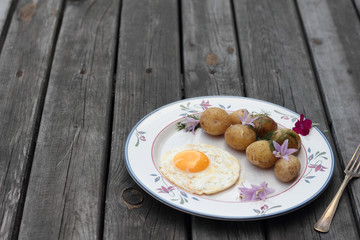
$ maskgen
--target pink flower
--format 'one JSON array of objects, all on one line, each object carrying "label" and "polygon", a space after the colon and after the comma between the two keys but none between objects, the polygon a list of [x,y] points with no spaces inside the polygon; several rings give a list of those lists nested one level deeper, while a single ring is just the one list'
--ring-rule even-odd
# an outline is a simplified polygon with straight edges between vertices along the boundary
[{"label": "pink flower", "polygon": [[268,209],[268,205],[265,205],[261,207],[261,210],[264,211]]},{"label": "pink flower", "polygon": [[249,114],[248,113],[247,109],[246,111],[245,109],[243,116],[242,116],[238,114],[238,116],[240,119],[242,123],[242,125],[252,125],[250,126],[255,127],[253,121],[256,121],[254,120],[258,119],[258,117],[252,118],[253,117]]},{"label": "pink flower", "polygon": [[205,102],[203,99],[200,105],[201,106],[203,110],[205,110],[212,105],[209,104],[209,101]]},{"label": "pink flower", "polygon": [[146,141],[146,140],[145,136],[141,136],[140,139],[142,141]]},{"label": "pink flower", "polygon": [[323,166],[324,165],[318,164],[311,164],[310,163],[309,168],[311,168],[315,169],[315,172],[320,171],[324,172],[326,171],[324,170],[328,168]]},{"label": "pink flower", "polygon": [[273,146],[274,144],[275,151],[273,151],[273,155],[274,154],[276,158],[282,158],[287,161],[289,161],[289,155],[297,151],[297,149],[292,149],[294,148],[288,149],[288,139],[286,139],[281,146],[280,144],[279,144],[275,141],[273,141]]},{"label": "pink flower", "polygon": [[312,121],[309,119],[304,119],[304,115],[302,113],[300,116],[300,120],[299,120],[295,123],[295,127],[292,128],[295,132],[304,136],[308,135],[311,127],[312,127]]},{"label": "pink flower", "polygon": [[267,187],[267,183],[265,182],[261,183],[260,185],[261,186],[251,185],[252,187],[251,188],[247,188],[243,187],[244,188],[239,188],[240,192],[240,197],[242,201],[246,201],[261,200],[265,201],[267,195],[272,193],[276,191],[275,190]]},{"label": "pink flower", "polygon": [[169,193],[175,189],[175,187],[174,186],[170,186],[166,188],[167,187],[161,186],[161,188],[156,189],[160,192],[158,193]]}]

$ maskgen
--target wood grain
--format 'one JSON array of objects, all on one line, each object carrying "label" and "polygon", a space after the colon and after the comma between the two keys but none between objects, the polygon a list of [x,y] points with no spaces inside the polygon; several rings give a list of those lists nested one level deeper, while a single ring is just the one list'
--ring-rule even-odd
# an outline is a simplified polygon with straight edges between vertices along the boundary
[{"label": "wood grain", "polygon": [[243,88],[241,78],[240,64],[234,24],[234,20],[232,16],[231,4],[230,0],[224,1],[208,0],[210,1],[182,1],[183,49],[184,65],[185,87],[185,96],[188,97],[212,95],[243,95]]},{"label": "wood grain", "polygon": [[13,1],[9,0],[5,0],[1,2],[0,15],[0,34],[4,29],[4,25],[9,13],[11,5]]},{"label": "wood grain", "polygon": [[16,237],[22,209],[22,202],[27,185],[26,181],[31,163],[34,146],[34,139],[40,118],[46,85],[51,64],[51,59],[59,20],[59,16],[49,17],[52,9],[61,9],[62,1],[39,1],[36,5],[36,10],[30,21],[24,22],[19,14],[30,2],[25,0],[18,3],[16,13],[12,17],[11,22],[2,51],[0,59],[0,154],[0,239],[9,239]]},{"label": "wood grain", "polygon": [[46,97],[29,183],[19,237],[21,239],[97,239],[101,236],[102,216],[109,136],[112,84],[116,56],[115,52],[119,7],[119,1],[98,0],[93,2],[85,1],[71,1],[67,3],[57,44]]},{"label": "wood grain", "polygon": [[[324,98],[332,125],[332,130],[335,136],[335,140],[340,154],[340,158],[345,166],[351,158],[357,146],[360,142],[360,131],[358,127],[353,127],[359,124],[358,119],[360,115],[360,70],[359,66],[360,58],[360,22],[356,11],[353,5],[350,1],[321,1],[308,0],[304,1],[298,1],[300,12],[303,20],[307,35],[309,44],[316,68]],[[357,211],[355,211],[358,226],[360,223],[360,197],[357,192],[360,187],[360,182],[354,181],[350,186],[351,190],[351,199]]]},{"label": "wood grain", "polygon": [[264,226],[262,221],[243,222],[229,221],[213,220],[202,218],[197,217],[193,218],[192,231],[192,239],[207,239],[211,240],[224,239],[266,239]]},{"label": "wood grain", "polygon": [[[307,117],[320,124],[320,129],[328,129],[324,106],[322,104],[322,97],[317,84],[306,46],[300,22],[294,2],[290,1],[265,1],[261,2],[245,0],[234,2],[235,6],[242,59],[246,59],[243,63],[243,72],[245,80],[246,92],[249,97],[260,98],[286,107],[299,113],[303,113]],[[288,215],[267,221],[267,236],[271,239],[289,239],[294,238],[311,239],[322,238],[323,236],[312,230],[317,218],[321,216],[324,208],[324,203],[331,200],[342,180],[341,168],[335,151],[336,162],[334,176],[330,186],[321,197],[305,210],[298,211],[292,215]],[[345,235],[356,239],[357,229],[351,223],[355,220],[351,214],[351,208],[348,195],[344,195],[337,218],[332,226],[330,235],[335,239]],[[326,137],[332,142],[332,136],[327,132]]]},{"label": "wood grain", "polygon": [[5,39],[9,24],[13,13],[12,9],[15,7],[15,2],[17,1],[7,0],[2,0],[0,10],[0,54],[3,45],[4,39]]},{"label": "wood grain", "polygon": [[[62,0],[1,0],[0,7],[0,239],[236,239],[330,239],[359,239],[360,211],[359,180],[351,181],[342,198],[329,234],[320,234],[313,230],[313,226],[335,194],[344,176],[342,170],[359,142],[358,118],[360,113],[360,68],[360,0],[339,1],[335,0],[256,1],[250,0],[199,1],[173,0],[111,0]],[[124,149],[127,136],[137,121],[160,106],[184,98],[205,95],[229,95],[254,97],[278,104],[300,113],[320,124],[319,129],[330,131],[324,134],[333,147],[336,162],[334,176],[327,189],[314,201],[296,211],[272,219],[248,222],[221,221],[192,216],[173,209],[161,203],[146,193],[132,179],[125,168]],[[152,139],[146,139],[142,144],[150,143]]]},{"label": "wood grain", "polygon": [[360,0],[353,0],[357,11],[358,15],[360,14]]},{"label": "wood grain", "polygon": [[[194,97],[204,95],[243,95],[243,86],[241,76],[240,63],[237,39],[235,32],[235,25],[230,1],[194,1],[182,1],[183,40],[184,56],[185,94],[186,97]],[[258,221],[252,223],[234,222],[214,220],[196,217],[192,217],[192,239],[265,239],[262,223]]]},{"label": "wood grain", "polygon": [[[144,116],[162,105],[181,99],[181,73],[178,12],[178,3],[174,0],[141,1],[124,0],[122,8],[120,34],[115,95],[114,115],[108,183],[107,187],[104,238],[109,239],[185,239],[187,235],[185,214],[166,206],[144,192],[130,177],[124,164],[124,148],[127,136],[134,125]],[[141,197],[135,195],[130,201],[128,196],[123,199],[123,193],[131,188],[138,189],[130,191],[137,194],[141,192],[144,200],[140,201]],[[149,144],[153,139],[147,139],[139,144]]]}]

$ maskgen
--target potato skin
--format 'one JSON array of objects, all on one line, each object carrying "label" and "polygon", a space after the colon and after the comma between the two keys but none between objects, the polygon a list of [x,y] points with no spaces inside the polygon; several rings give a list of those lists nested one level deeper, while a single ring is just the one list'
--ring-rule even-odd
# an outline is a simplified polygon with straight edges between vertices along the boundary
[{"label": "potato skin", "polygon": [[249,127],[241,124],[234,124],[236,125],[232,125],[226,130],[225,135],[225,140],[228,145],[233,148],[237,150],[244,151],[249,145],[255,141],[256,141],[256,135],[254,131]]},{"label": "potato skin", "polygon": [[254,142],[247,147],[246,151],[246,155],[248,159],[252,164],[261,168],[269,168],[273,166],[277,160],[272,151],[270,146],[271,146],[269,141],[265,140],[260,140]]},{"label": "potato skin", "polygon": [[274,131],[277,129],[277,124],[273,119],[268,116],[264,114],[258,114],[253,117],[258,117],[258,119],[257,119],[253,122],[255,126],[255,131],[258,137],[261,138],[262,138],[269,133],[269,132]]},{"label": "potato skin", "polygon": [[230,114],[230,116],[231,124],[235,125],[236,124],[241,124],[242,122],[239,117],[238,115],[242,116],[243,117],[245,111],[248,111],[245,109],[240,109]]},{"label": "potato skin", "polygon": [[301,167],[301,163],[297,157],[293,155],[289,155],[289,161],[287,161],[281,158],[275,163],[274,170],[275,175],[280,181],[285,182],[289,182],[295,179],[298,175]]},{"label": "potato skin", "polygon": [[275,141],[281,145],[282,145],[285,140],[288,139],[288,148],[293,148],[298,150],[292,155],[297,155],[301,147],[301,139],[299,135],[294,131],[292,129],[282,128],[283,129],[278,129],[268,134],[265,138],[271,140]]},{"label": "potato skin", "polygon": [[202,114],[200,118],[200,124],[203,130],[210,135],[214,135],[215,136],[219,135],[224,134],[227,128],[231,125],[230,118],[229,114],[224,110],[223,109],[214,107],[215,108],[209,108],[205,110]]}]

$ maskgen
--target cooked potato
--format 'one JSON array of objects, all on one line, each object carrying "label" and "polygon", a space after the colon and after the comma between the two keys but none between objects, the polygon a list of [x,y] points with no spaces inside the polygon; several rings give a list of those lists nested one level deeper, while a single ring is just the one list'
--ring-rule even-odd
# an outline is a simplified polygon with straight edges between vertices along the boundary
[{"label": "cooked potato", "polygon": [[245,111],[248,111],[245,109],[240,109],[230,114],[230,116],[231,124],[235,125],[236,124],[240,124],[242,123],[238,115],[242,116],[243,117]]},{"label": "cooked potato", "polygon": [[236,125],[232,125],[226,130],[225,135],[225,140],[228,145],[234,149],[244,151],[249,145],[255,141],[256,141],[256,135],[254,131],[251,127],[245,125],[239,124],[234,124]]},{"label": "cooked potato", "polygon": [[256,166],[257,166],[261,168],[268,168],[273,167],[277,159],[274,155],[272,150],[271,149],[270,141],[264,140],[258,140],[260,141],[256,141],[249,145],[246,149],[246,155],[249,161]]},{"label": "cooked potato", "polygon": [[227,128],[231,125],[230,118],[229,114],[224,110],[220,108],[207,108],[202,114],[200,118],[200,124],[204,131],[207,133],[211,135],[219,135],[224,134]]},{"label": "cooked potato", "polygon": [[274,168],[274,172],[276,176],[280,181],[285,182],[289,182],[293,180],[297,177],[301,167],[301,164],[299,160],[296,156],[290,155],[289,156],[289,162],[284,159],[279,159],[275,164]]},{"label": "cooked potato", "polygon": [[294,131],[290,129],[284,128],[280,129],[278,129],[272,132],[268,133],[265,137],[267,139],[275,141],[281,145],[282,145],[285,140],[288,139],[288,148],[293,148],[298,150],[292,155],[296,155],[299,151],[301,147],[301,139],[299,135]]},{"label": "cooked potato", "polygon": [[253,122],[255,126],[255,131],[257,135],[257,137],[262,138],[270,132],[276,130],[277,128],[277,124],[273,119],[268,116],[264,114],[258,114],[253,116],[259,118],[257,119]]}]

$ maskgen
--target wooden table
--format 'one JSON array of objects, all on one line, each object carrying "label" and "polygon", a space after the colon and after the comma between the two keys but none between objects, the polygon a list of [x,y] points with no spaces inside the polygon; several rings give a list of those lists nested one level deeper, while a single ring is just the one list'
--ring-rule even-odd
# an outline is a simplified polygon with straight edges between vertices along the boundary
[{"label": "wooden table", "polygon": [[[156,0],[152,1],[118,0],[1,0],[0,5],[0,223],[0,239],[248,239],[359,239],[360,213],[360,181],[352,181],[344,193],[329,233],[323,234],[313,231],[313,226],[335,194],[344,177],[343,170],[359,142],[360,93],[360,0],[257,0],[181,0]],[[333,179],[324,193],[309,205],[286,215],[261,221],[239,222],[218,221],[189,215],[166,206],[145,193],[132,179],[125,168],[123,150],[127,135],[135,124],[148,113],[165,104],[181,99],[207,95],[223,95],[244,96],[266,100],[303,114],[317,123],[333,147],[336,162]]]}]

